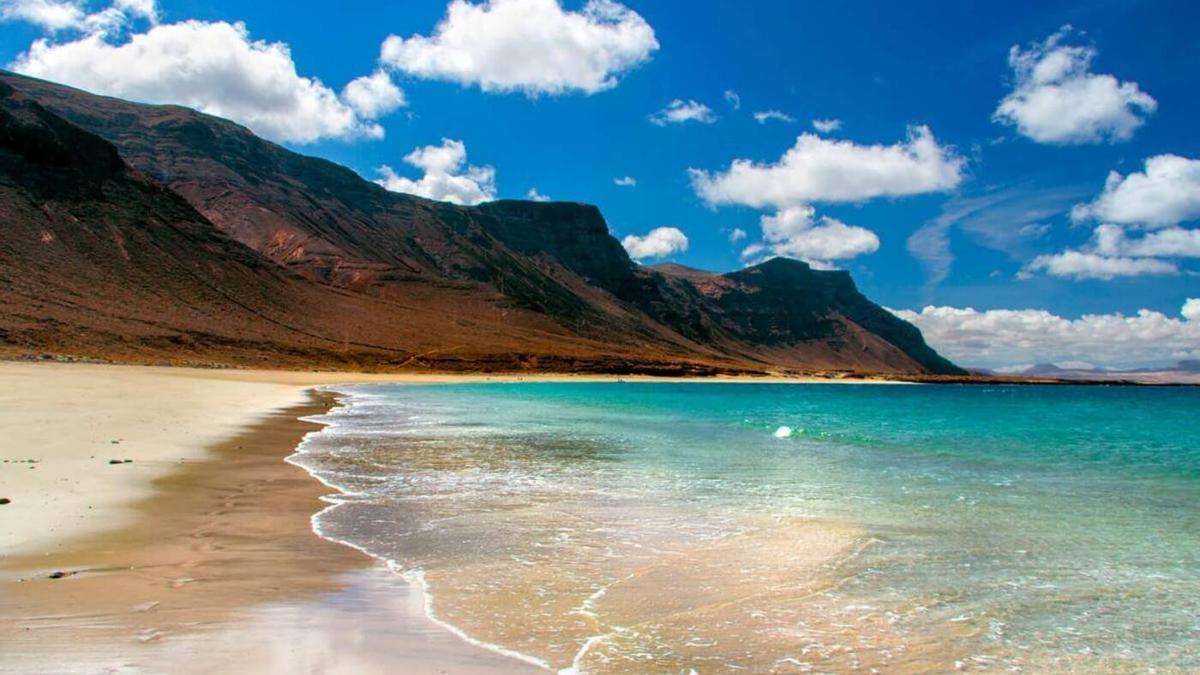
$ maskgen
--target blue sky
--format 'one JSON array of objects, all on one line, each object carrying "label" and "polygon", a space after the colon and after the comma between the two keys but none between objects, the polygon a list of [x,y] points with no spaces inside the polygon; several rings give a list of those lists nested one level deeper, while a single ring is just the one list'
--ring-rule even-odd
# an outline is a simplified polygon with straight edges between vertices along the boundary
[{"label": "blue sky", "polygon": [[[909,310],[937,347],[975,365],[1012,366],[1044,359],[1130,367],[1200,356],[1200,302],[1181,317],[1187,299],[1200,296],[1197,228],[1200,178],[1200,52],[1200,5],[1193,2],[857,2],[821,3],[717,1],[594,3],[514,0],[459,7],[473,12],[459,28],[501,42],[500,56],[465,70],[448,65],[464,47],[438,37],[447,1],[291,3],[286,8],[242,0],[118,0],[115,4],[64,0],[0,0],[0,59],[11,68],[128,98],[183,103],[216,111],[302,152],[332,159],[376,180],[383,165],[393,167],[394,189],[476,198],[525,198],[532,188],[549,198],[598,204],[618,238],[676,227],[687,240],[654,238],[668,260],[725,272],[779,251],[851,271],[866,295],[890,308]],[[129,65],[93,66],[147,33],[192,19],[188,50],[208,37],[203,25],[244,22],[244,39],[287,45],[296,80],[314,80],[347,102],[344,86],[381,68],[381,45],[395,34],[404,54],[383,63],[381,89],[381,113],[325,100],[329,119],[300,132],[253,108],[279,105],[233,87],[223,64],[209,81],[160,86],[161,75],[130,82]],[[520,32],[552,33],[561,17],[599,25],[592,44],[539,52]],[[1035,345],[980,348],[968,320],[1053,334]],[[812,134],[807,150],[775,171],[758,171],[736,187],[721,182],[734,159],[777,166],[801,134]],[[533,28],[488,18],[501,5],[525,3],[555,14]],[[650,117],[677,99],[700,119],[654,124]],[[109,46],[75,50],[88,69],[53,51],[89,39]],[[556,59],[610,59],[596,74]],[[911,159],[923,126],[936,157]],[[926,306],[977,310],[972,316],[918,312]],[[1021,94],[1015,114],[996,119],[1002,100]],[[689,169],[703,172],[719,184],[707,195]],[[1038,104],[1044,82],[1054,87],[1050,110]],[[404,158],[424,146],[439,146],[416,163]],[[817,132],[814,119],[839,121],[837,130]],[[1136,181],[1104,185],[1111,170]],[[1153,326],[1136,323],[1142,309],[1156,315]],[[1084,314],[1109,318],[1103,326],[1083,323]],[[1094,106],[1097,114],[1071,123],[1071,116]],[[614,37],[602,31],[619,23],[627,32]],[[617,186],[615,177],[634,177],[637,186]],[[768,110],[790,119],[755,120]],[[30,50],[35,40],[45,40],[36,59]],[[504,30],[517,33],[505,47]]]}]

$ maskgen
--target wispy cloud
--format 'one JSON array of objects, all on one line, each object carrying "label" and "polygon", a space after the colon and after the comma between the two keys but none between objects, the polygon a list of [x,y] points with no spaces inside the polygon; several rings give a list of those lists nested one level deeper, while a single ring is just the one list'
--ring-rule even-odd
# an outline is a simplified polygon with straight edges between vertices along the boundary
[{"label": "wispy cloud", "polygon": [[696,122],[706,124],[713,124],[717,119],[715,113],[705,104],[692,100],[675,99],[664,108],[650,115],[648,120],[653,124],[660,126],[690,122]]},{"label": "wispy cloud", "polygon": [[950,232],[956,227],[983,245],[1018,259],[1032,256],[1031,244],[1047,233],[1047,221],[1066,214],[1074,203],[1089,192],[1085,186],[1071,186],[1040,189],[1025,186],[1002,190],[975,196],[959,196],[947,200],[940,215],[926,223],[908,238],[907,247],[910,253],[921,262],[926,272],[926,288],[929,292],[947,278],[956,259],[950,245]]},{"label": "wispy cloud", "polygon": [[754,119],[760,124],[764,124],[769,121],[778,121],[792,123],[796,121],[793,117],[781,111],[772,109],[753,113]]},{"label": "wispy cloud", "polygon": [[820,133],[825,134],[831,133],[840,129],[843,123],[838,119],[815,119],[811,122],[814,129]]}]

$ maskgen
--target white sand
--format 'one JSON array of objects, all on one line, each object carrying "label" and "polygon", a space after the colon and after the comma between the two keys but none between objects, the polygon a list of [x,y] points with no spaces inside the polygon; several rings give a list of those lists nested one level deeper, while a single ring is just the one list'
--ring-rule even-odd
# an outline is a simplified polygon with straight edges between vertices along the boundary
[{"label": "white sand", "polygon": [[[466,643],[425,617],[422,595],[384,568],[374,564],[328,581],[329,571],[368,563],[319,552],[319,539],[304,544],[303,575],[285,566],[297,559],[282,531],[275,548],[252,543],[245,534],[286,525],[296,508],[307,535],[307,512],[319,506],[279,492],[280,510],[263,506],[278,490],[267,490],[256,498],[221,496],[221,507],[189,520],[194,503],[147,531],[145,497],[169,495],[169,483],[153,483],[188,462],[194,474],[213,447],[233,438],[270,413],[305,401],[305,390],[316,385],[358,382],[585,381],[649,379],[578,376],[454,376],[219,370],[73,364],[0,362],[0,495],[13,501],[0,507],[0,561],[20,558],[28,576],[29,555],[45,556],[52,569],[84,570],[67,581],[0,579],[24,590],[23,601],[7,608],[10,632],[0,636],[0,672],[108,672],[132,668],[145,672],[219,672],[249,668],[257,672],[515,672],[527,665]],[[80,539],[130,526],[164,545],[76,550]],[[303,591],[263,605],[244,598],[264,578],[283,574]],[[185,625],[208,629],[184,632],[164,628],[114,640],[110,634],[143,624],[151,627]],[[755,379],[759,382],[832,382],[828,380]],[[213,612],[230,620],[209,626]],[[213,527],[233,529],[225,541]],[[158,616],[159,601],[175,603]],[[201,504],[215,498],[200,491]],[[279,461],[282,474],[294,469]],[[111,458],[134,462],[110,465]]]},{"label": "white sand", "polygon": [[[195,378],[180,370],[63,364],[3,363],[0,369],[0,494],[13,502],[0,508],[0,549],[4,555],[50,551],[72,537],[124,524],[128,514],[121,507],[147,495],[154,481],[180,462],[204,457],[205,447],[227,437],[266,411],[302,402],[302,389],[294,385]],[[110,459],[133,459],[133,463],[109,464]]]},{"label": "white sand", "polygon": [[[303,401],[305,389],[314,385],[353,381],[394,380],[395,376],[174,368],[46,363],[0,362],[0,496],[12,501],[0,507],[0,556],[50,552],[76,537],[125,525],[130,514],[124,508],[150,492],[154,481],[182,462],[202,459],[210,445],[230,437],[267,413]],[[132,459],[133,463],[109,464],[111,459]]]},{"label": "white sand", "polygon": [[[149,494],[153,481],[181,462],[203,459],[207,447],[231,436],[269,412],[302,402],[304,389],[317,385],[354,382],[573,381],[647,380],[655,378],[556,375],[502,376],[410,375],[202,369],[50,363],[0,362],[0,494],[13,502],[0,507],[0,556],[52,552],[73,538],[121,526],[128,521],[127,505]],[[782,382],[833,382],[846,380],[744,378],[727,381]],[[132,459],[133,463],[109,464],[111,459]]]}]

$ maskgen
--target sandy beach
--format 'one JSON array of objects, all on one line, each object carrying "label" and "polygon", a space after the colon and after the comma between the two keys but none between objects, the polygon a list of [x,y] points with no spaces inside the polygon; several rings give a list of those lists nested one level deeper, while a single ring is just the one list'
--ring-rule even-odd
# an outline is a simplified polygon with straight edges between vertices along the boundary
[{"label": "sandy beach", "polygon": [[[434,383],[504,381],[673,381],[669,378],[554,375],[459,375],[203,369],[51,363],[0,362],[0,425],[6,442],[0,448],[0,496],[10,499],[0,523],[0,560],[23,554],[45,554],[62,549],[75,538],[129,524],[130,505],[153,493],[153,482],[183,464],[206,458],[211,446],[230,437],[274,411],[304,402],[308,388],[339,383],[386,382]],[[848,382],[813,378],[727,378],[732,382]]]},{"label": "sandy beach", "polygon": [[[559,376],[451,376],[194,369],[0,361],[0,498],[0,585],[0,673],[124,672],[387,673],[510,673],[576,668],[580,672],[643,672],[623,660],[644,653],[617,632],[597,640],[605,626],[642,626],[641,635],[664,650],[655,663],[703,662],[717,643],[752,671],[790,671],[813,665],[832,671],[877,668],[890,672],[943,672],[978,656],[983,667],[995,662],[972,646],[989,634],[952,604],[939,611],[935,594],[901,602],[896,611],[856,599],[854,588],[874,577],[860,568],[890,561],[878,538],[899,541],[924,536],[908,527],[871,526],[869,533],[852,519],[745,512],[732,536],[718,541],[673,539],[669,529],[651,535],[652,547],[633,539],[651,523],[703,523],[708,510],[684,513],[690,502],[631,501],[608,513],[587,499],[535,503],[510,522],[504,509],[470,511],[479,491],[456,493],[443,513],[467,529],[427,532],[424,542],[405,540],[409,549],[470,541],[471,522],[490,532],[544,523],[548,528],[589,522],[576,535],[600,537],[596,541],[626,547],[625,554],[602,562],[606,576],[617,579],[579,604],[579,588],[551,596],[567,604],[541,615],[523,610],[525,600],[569,582],[604,546],[547,549],[545,563],[531,567],[507,555],[480,555],[477,560],[421,568],[418,584],[358,550],[315,535],[312,521],[333,489],[287,459],[306,435],[322,427],[305,419],[325,413],[337,400],[321,386],[362,382],[426,383],[638,379]],[[1094,671],[1111,662],[1049,654],[1011,657],[1039,670]],[[821,471],[833,449],[798,458],[786,453],[768,461],[798,461]],[[382,514],[381,526],[403,532],[405,513]],[[893,393],[871,387],[870,400],[886,401]],[[927,625],[923,617],[935,611],[948,618]],[[435,511],[409,514],[418,521],[440,515]],[[499,645],[526,658],[516,658],[484,645]],[[863,487],[830,482],[851,495]],[[733,381],[836,382],[835,380],[751,380]],[[860,399],[868,392],[843,390]]]},{"label": "sandy beach", "polygon": [[0,514],[4,538],[0,563],[0,645],[0,670],[7,672],[204,672],[237,670],[267,672],[511,672],[522,665],[467,643],[425,618],[422,594],[363,554],[313,535],[309,520],[329,490],[284,460],[304,434],[319,427],[297,418],[325,411],[333,399],[306,393],[306,388],[335,379],[371,380],[371,376],[199,371],[78,365],[8,364],[2,365],[4,438],[0,492],[11,501]]},{"label": "sandy beach", "polygon": [[312,392],[319,385],[355,382],[425,382],[632,379],[561,376],[475,376],[320,373],[10,362],[0,364],[0,495],[11,502],[0,507],[0,641],[0,671],[9,672],[105,671],[127,669],[155,672],[205,671],[252,667],[255,672],[519,672],[531,666],[468,643],[426,617],[423,594],[369,557],[315,536],[308,521],[330,490],[284,459],[315,425],[298,419],[328,409],[333,397]]}]

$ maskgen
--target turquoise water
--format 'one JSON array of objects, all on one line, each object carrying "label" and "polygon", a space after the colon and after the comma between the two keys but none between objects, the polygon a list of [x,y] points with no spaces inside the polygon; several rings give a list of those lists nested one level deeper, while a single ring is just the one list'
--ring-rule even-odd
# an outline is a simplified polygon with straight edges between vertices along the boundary
[{"label": "turquoise water", "polygon": [[817,669],[1090,671],[1153,668],[1200,670],[1200,446],[1195,440],[1200,388],[614,383],[521,383],[507,384],[346,387],[344,405],[320,419],[330,426],[307,439],[295,461],[346,494],[315,520],[321,534],[361,547],[426,585],[435,616],[473,639],[550,667],[595,672],[708,672],[740,667],[783,672]]}]

